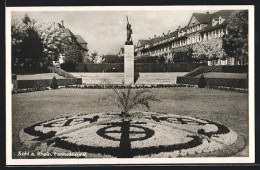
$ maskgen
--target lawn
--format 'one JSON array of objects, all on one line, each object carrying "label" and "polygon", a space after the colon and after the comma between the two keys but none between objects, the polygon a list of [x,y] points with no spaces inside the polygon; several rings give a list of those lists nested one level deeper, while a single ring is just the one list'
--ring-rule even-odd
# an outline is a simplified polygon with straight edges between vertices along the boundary
[{"label": "lawn", "polygon": [[[21,146],[18,135],[19,131],[24,128],[39,122],[55,118],[66,116],[71,116],[79,114],[116,111],[120,112],[118,108],[110,103],[107,99],[106,94],[112,91],[108,89],[56,89],[58,90],[53,90],[18,94],[12,95],[12,126],[13,148],[13,154],[17,153]],[[213,90],[209,89],[185,88],[159,88],[157,89],[151,89],[161,100],[162,102],[151,105],[151,111],[170,113],[181,115],[187,115],[215,121],[225,125],[244,137],[248,145],[248,94]]]}]

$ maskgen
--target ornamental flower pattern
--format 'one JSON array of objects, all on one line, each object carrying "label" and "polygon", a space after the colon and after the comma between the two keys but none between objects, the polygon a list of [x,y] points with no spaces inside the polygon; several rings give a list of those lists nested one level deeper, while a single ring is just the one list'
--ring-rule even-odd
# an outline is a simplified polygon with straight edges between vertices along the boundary
[{"label": "ornamental flower pattern", "polygon": [[226,57],[226,54],[222,47],[222,40],[220,39],[215,39],[214,38],[204,41],[202,41],[198,43],[193,46],[193,57],[199,59],[203,59],[203,58],[208,60],[223,59]]}]

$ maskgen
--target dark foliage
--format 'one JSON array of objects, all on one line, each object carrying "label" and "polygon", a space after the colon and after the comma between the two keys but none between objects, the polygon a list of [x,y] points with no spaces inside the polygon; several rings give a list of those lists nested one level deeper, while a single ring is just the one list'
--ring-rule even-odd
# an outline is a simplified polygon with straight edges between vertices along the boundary
[{"label": "dark foliage", "polygon": [[53,89],[57,89],[58,87],[58,82],[55,76],[54,76],[51,83],[50,87]]},{"label": "dark foliage", "polygon": [[202,66],[197,68],[193,70],[184,76],[194,77],[203,73],[212,72],[216,72],[233,73],[248,73],[248,65],[243,65],[227,66],[223,66],[219,65],[221,66]]},{"label": "dark foliage", "polygon": [[74,119],[69,119],[64,123],[63,128],[65,126],[69,126],[70,124],[73,120]]},{"label": "dark foliage", "polygon": [[44,133],[40,131],[35,130],[35,127],[40,125],[45,122],[40,122],[42,123],[38,123],[29,127],[25,128],[24,131],[26,133],[33,136],[37,136],[39,137],[34,140],[43,140],[51,138],[57,133],[53,131],[47,132],[49,133]]},{"label": "dark foliage", "polygon": [[[212,86],[216,87],[215,86],[234,87],[232,88],[248,88],[248,81],[247,79],[243,79],[227,78],[207,78],[207,85],[212,87]],[[187,84],[198,85],[199,81],[200,78],[194,77],[177,77],[177,83],[180,84]]]},{"label": "dark foliage", "polygon": [[192,58],[193,49],[191,48],[187,49],[189,50],[183,51],[179,51],[174,53],[174,56],[172,61],[175,62],[192,62],[196,61]]},{"label": "dark foliage", "polygon": [[103,61],[103,63],[124,63],[124,57],[121,57],[117,55],[106,55],[102,57],[106,60]]},{"label": "dark foliage", "polygon": [[209,137],[216,135],[222,134],[226,134],[230,132],[229,128],[228,128],[225,126],[215,122],[209,121],[208,121],[209,123],[217,126],[218,130],[215,132],[205,132],[204,129],[200,129],[196,132],[199,134],[205,135]]},{"label": "dark foliage", "polygon": [[75,72],[76,70],[76,66],[78,66],[74,63],[69,61],[64,63],[63,63],[60,65],[61,69],[62,69],[68,72]]},{"label": "dark foliage", "polygon": [[244,60],[243,64],[244,63],[247,62],[248,56],[248,10],[241,10],[237,11],[234,11],[231,15],[228,20],[227,28],[228,34],[224,35],[223,38],[223,48],[227,54],[228,56],[237,58],[235,59],[238,60]]},{"label": "dark foliage", "polygon": [[205,88],[207,84],[203,74],[202,74],[199,80],[198,87],[201,88]]}]

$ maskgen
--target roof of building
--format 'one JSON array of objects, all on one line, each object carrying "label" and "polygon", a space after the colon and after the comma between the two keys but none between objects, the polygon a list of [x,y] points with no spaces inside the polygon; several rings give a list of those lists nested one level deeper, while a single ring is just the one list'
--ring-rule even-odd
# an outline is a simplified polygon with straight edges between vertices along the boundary
[{"label": "roof of building", "polygon": [[143,46],[144,46],[149,43],[150,40],[139,40],[140,45]]},{"label": "roof of building", "polygon": [[226,26],[228,22],[227,21],[226,19],[224,22],[220,24],[218,23],[215,25],[213,27],[211,22],[205,29],[200,32],[203,33],[216,30],[222,28]]},{"label": "roof of building", "polygon": [[225,17],[229,17],[233,11],[234,10],[222,10],[218,11],[214,13],[210,14],[204,13],[195,13],[193,14],[200,22],[204,24],[208,24],[211,23],[211,22],[213,18],[218,19],[219,17],[220,16]]},{"label": "roof of building", "polygon": [[81,44],[87,44],[87,42],[79,35],[75,35],[77,39],[77,41]]},{"label": "roof of building", "polygon": [[234,13],[234,10],[220,10],[222,11],[218,11],[216,12],[211,14],[212,16],[212,18],[218,18],[219,16],[223,17],[227,17],[226,18],[230,16],[233,11]]},{"label": "roof of building", "polygon": [[210,22],[211,22],[212,18],[211,14],[203,13],[195,13],[193,14],[202,24],[206,24]]},{"label": "roof of building", "polygon": [[67,28],[62,28],[64,33],[65,33],[66,36],[69,36],[75,38],[77,37]]}]

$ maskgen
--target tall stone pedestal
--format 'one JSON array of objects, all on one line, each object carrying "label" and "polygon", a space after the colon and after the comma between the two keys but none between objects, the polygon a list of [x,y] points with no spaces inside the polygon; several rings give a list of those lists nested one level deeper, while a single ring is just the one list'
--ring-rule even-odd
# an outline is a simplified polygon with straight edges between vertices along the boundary
[{"label": "tall stone pedestal", "polygon": [[127,85],[134,84],[134,46],[132,45],[125,45],[124,48],[124,84]]}]

